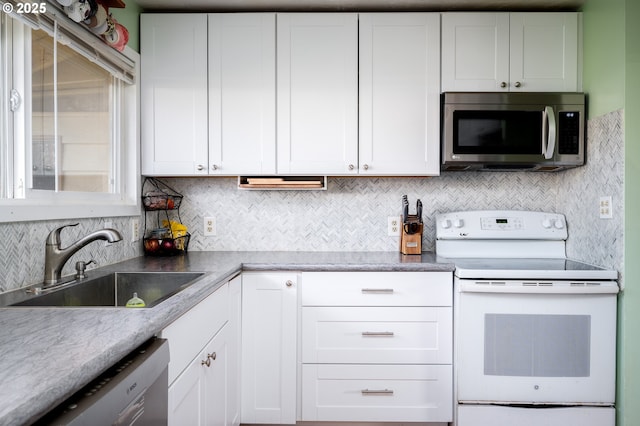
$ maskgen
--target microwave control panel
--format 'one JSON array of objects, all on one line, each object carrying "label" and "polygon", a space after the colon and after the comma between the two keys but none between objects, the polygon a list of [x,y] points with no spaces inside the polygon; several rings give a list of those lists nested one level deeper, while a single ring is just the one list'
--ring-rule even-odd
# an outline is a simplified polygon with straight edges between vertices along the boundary
[{"label": "microwave control panel", "polygon": [[560,111],[558,119],[558,154],[574,155],[578,155],[580,147],[580,113],[576,111]]}]

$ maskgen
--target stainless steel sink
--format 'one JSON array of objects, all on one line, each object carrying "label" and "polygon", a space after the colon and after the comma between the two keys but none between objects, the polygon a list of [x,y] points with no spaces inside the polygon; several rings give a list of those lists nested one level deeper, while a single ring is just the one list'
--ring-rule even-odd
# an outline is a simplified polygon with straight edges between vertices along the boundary
[{"label": "stainless steel sink", "polygon": [[147,308],[155,306],[175,294],[188,287],[204,274],[200,272],[117,272],[100,277],[90,278],[57,290],[35,296],[10,306],[75,307],[125,307],[128,300],[132,298],[134,293],[145,302]]}]

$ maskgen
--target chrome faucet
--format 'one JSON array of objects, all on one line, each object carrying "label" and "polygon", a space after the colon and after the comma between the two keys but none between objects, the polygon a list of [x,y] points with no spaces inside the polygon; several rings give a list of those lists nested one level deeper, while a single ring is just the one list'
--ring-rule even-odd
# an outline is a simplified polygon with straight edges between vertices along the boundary
[{"label": "chrome faucet", "polygon": [[107,228],[95,231],[87,235],[64,249],[61,248],[60,233],[66,227],[79,225],[77,223],[69,225],[66,225],[51,231],[46,239],[45,260],[45,266],[44,287],[56,285],[60,279],[62,269],[71,256],[88,244],[97,240],[105,240],[111,243],[123,240],[121,235],[116,229]]}]

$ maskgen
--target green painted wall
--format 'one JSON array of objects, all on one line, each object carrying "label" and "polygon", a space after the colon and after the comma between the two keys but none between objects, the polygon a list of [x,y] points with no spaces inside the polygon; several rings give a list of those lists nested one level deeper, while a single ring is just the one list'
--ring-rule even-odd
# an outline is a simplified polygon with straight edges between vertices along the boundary
[{"label": "green painted wall", "polygon": [[640,132],[640,25],[640,3],[636,0],[586,0],[583,10],[584,26],[584,88],[589,96],[589,116],[594,117],[619,109],[624,109],[625,160],[624,217],[624,265],[622,275],[625,287],[619,298],[619,315],[617,425],[622,426],[635,426],[640,424],[640,326],[640,225],[636,218],[640,216]]},{"label": "green painted wall", "polygon": [[623,108],[624,100],[624,27],[624,5],[626,0],[586,0],[583,10],[584,75],[583,87],[589,98],[589,117],[597,117],[606,113]]},{"label": "green painted wall", "polygon": [[137,52],[139,52],[139,15],[142,10],[134,0],[124,0],[126,7],[124,8],[111,8],[110,12],[117,21],[125,27],[126,27],[129,33],[129,39],[128,46]]},{"label": "green painted wall", "polygon": [[628,426],[640,424],[640,350],[640,225],[637,219],[640,215],[640,141],[640,28],[638,24],[640,17],[640,3],[636,0],[626,0],[625,11],[625,88],[624,92],[625,126],[625,236],[624,278],[627,286],[622,299],[622,353],[621,360],[622,366],[620,375],[622,403],[623,410],[620,425]]}]

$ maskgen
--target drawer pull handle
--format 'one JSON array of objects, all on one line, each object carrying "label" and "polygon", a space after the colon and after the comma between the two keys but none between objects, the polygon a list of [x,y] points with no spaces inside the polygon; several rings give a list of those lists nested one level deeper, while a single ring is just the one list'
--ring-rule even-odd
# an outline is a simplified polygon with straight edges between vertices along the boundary
[{"label": "drawer pull handle", "polygon": [[394,289],[378,289],[364,288],[361,290],[363,294],[392,294],[394,293]]},{"label": "drawer pull handle", "polygon": [[387,331],[383,332],[368,332],[364,331],[366,332],[362,332],[362,336],[367,337],[392,337],[394,336],[394,332]]},{"label": "drawer pull handle", "polygon": [[395,391],[389,389],[377,390],[363,389],[365,390],[361,390],[361,394],[364,395],[393,395]]}]

